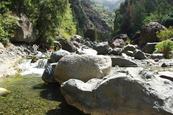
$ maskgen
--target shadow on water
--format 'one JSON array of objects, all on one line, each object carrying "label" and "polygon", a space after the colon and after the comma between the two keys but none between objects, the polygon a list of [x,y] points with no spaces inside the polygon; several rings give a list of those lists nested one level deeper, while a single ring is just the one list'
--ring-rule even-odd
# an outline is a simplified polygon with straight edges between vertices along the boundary
[{"label": "shadow on water", "polygon": [[74,107],[67,104],[65,100],[60,91],[60,85],[58,84],[39,84],[35,86],[34,85],[33,89],[42,89],[41,93],[40,94],[41,97],[45,99],[53,101],[57,101],[58,104],[58,102],[60,103],[58,107],[55,109],[50,110],[45,114],[48,115],[87,115],[85,114]]}]

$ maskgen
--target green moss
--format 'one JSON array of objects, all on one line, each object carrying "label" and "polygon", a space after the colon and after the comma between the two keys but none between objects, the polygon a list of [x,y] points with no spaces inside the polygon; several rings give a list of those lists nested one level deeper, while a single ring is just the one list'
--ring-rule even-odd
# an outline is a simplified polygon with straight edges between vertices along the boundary
[{"label": "green moss", "polygon": [[42,82],[41,78],[31,76],[23,77],[17,76],[19,77],[14,77],[6,78],[2,81],[1,79],[0,83],[0,87],[6,88],[7,89],[11,91],[11,93],[6,97],[0,97],[0,115],[45,115],[43,114],[52,115],[59,115],[57,114],[66,115],[82,115],[82,113],[72,107],[67,105],[64,101],[63,97],[62,97],[58,86],[54,84],[55,85],[47,85]]}]

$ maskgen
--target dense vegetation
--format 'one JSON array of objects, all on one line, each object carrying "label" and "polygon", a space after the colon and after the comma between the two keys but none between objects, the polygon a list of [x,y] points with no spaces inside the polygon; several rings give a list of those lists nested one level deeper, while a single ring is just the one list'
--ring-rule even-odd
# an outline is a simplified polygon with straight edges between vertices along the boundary
[{"label": "dense vegetation", "polygon": [[161,42],[157,44],[155,50],[156,48],[156,52],[163,53],[164,57],[167,58],[172,58],[171,51],[173,51],[173,41],[170,40],[170,38],[173,38],[173,29],[171,26],[170,28],[162,30],[159,32],[157,32],[157,35]]},{"label": "dense vegetation", "polygon": [[162,23],[164,23],[165,20],[172,19],[172,13],[173,9],[172,4],[173,6],[173,1],[171,0],[126,0],[122,5],[121,3],[120,9],[115,12],[114,31],[114,33],[126,33],[129,35],[133,35],[136,31],[140,30],[141,26],[148,22],[155,21]]},{"label": "dense vegetation", "polygon": [[4,41],[4,39],[10,39],[12,38],[14,33],[12,32],[15,30],[13,24],[15,24],[14,20],[11,19],[16,19],[22,15],[20,14],[22,14],[26,15],[33,24],[35,33],[36,33],[38,40],[39,43],[48,43],[52,41],[57,36],[62,36],[66,38],[76,33],[76,25],[73,18],[71,8],[70,10],[70,5],[68,0],[41,0],[43,1],[37,0],[3,0],[1,1],[0,10],[0,41]]}]

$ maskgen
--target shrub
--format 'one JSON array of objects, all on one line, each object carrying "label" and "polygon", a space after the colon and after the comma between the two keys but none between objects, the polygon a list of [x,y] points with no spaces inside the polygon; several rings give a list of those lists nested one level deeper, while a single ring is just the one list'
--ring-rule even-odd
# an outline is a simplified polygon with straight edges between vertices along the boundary
[{"label": "shrub", "polygon": [[14,37],[14,33],[17,25],[16,21],[17,21],[15,17],[13,16],[8,12],[4,14],[0,14],[0,42],[1,42],[5,45],[7,45],[9,41],[9,39],[13,38]]},{"label": "shrub", "polygon": [[162,30],[159,32],[157,32],[157,36],[160,40],[161,41],[169,39],[172,37],[173,37],[173,27],[170,27],[170,28]]},{"label": "shrub", "polygon": [[171,51],[173,51],[173,41],[169,40],[165,40],[161,42],[156,45],[156,52],[163,53],[163,54],[165,58],[171,58]]}]

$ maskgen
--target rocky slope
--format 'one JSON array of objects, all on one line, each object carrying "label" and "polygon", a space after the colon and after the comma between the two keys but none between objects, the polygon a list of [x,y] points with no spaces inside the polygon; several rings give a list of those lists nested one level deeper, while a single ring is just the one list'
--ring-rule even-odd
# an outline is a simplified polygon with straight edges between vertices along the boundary
[{"label": "rocky slope", "polygon": [[89,0],[71,0],[72,9],[74,13],[74,15],[78,24],[78,33],[80,33],[84,35],[84,36],[89,38],[93,41],[97,39],[98,38],[102,39],[106,39],[107,35],[111,32],[111,30],[104,20],[102,19],[100,15],[92,6],[92,2]]}]

